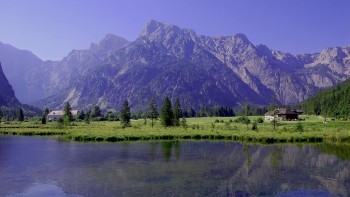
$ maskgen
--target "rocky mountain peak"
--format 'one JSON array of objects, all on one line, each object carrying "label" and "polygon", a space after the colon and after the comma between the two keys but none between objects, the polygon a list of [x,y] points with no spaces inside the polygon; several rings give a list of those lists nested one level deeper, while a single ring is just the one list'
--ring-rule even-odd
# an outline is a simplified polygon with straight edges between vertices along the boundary
[{"label": "rocky mountain peak", "polygon": [[346,58],[348,57],[348,53],[347,55],[346,52],[345,48],[337,47],[332,47],[324,49],[323,49],[319,55],[319,63],[325,63],[323,62],[333,61],[342,62],[344,58]]},{"label": "rocky mountain peak", "polygon": [[241,41],[242,43],[246,43],[247,44],[251,43],[248,39],[246,35],[242,33],[237,33],[239,34],[235,34],[234,37],[237,41]]},{"label": "rocky mountain peak", "polygon": [[151,20],[145,25],[140,35],[140,37],[159,38],[163,37],[167,34],[171,33],[182,33],[182,29],[175,25],[171,25],[160,22],[159,21]]},{"label": "rocky mountain peak", "polygon": [[113,34],[107,34],[99,43],[99,47],[108,50],[117,50],[121,48],[121,47],[126,45],[130,42],[125,39],[121,37],[117,36]]},{"label": "rocky mountain peak", "polygon": [[102,50],[105,51],[113,51],[118,50],[123,47],[130,43],[129,42],[129,41],[121,37],[117,36],[113,34],[107,34],[103,39],[102,38],[98,44],[94,43],[92,43],[90,47],[90,51],[98,51]]}]

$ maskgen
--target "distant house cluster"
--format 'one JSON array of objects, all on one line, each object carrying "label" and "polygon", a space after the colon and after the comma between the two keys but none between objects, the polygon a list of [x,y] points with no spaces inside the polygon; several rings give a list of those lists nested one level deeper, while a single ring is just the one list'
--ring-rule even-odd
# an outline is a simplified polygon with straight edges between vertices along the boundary
[{"label": "distant house cluster", "polygon": [[[54,121],[60,119],[58,118],[63,118],[64,114],[64,111],[62,110],[58,110],[54,111],[51,111],[47,116],[47,120],[50,121]],[[73,118],[76,118],[77,114],[78,114],[79,110],[71,110],[71,111]]]},{"label": "distant house cluster", "polygon": [[297,117],[303,113],[301,110],[297,110],[286,108],[278,108],[273,111],[269,111],[266,113],[265,114],[265,120],[271,121],[274,120],[292,121],[295,121],[299,119],[299,117]]}]

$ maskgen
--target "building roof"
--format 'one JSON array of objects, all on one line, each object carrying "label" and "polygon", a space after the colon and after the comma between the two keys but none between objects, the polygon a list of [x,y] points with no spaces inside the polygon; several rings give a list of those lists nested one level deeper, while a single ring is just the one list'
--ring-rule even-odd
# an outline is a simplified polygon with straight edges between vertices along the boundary
[{"label": "building roof", "polygon": [[63,116],[64,115],[64,111],[52,111],[47,115],[62,115]]},{"label": "building roof", "polygon": [[[64,115],[64,111],[62,110],[55,110],[57,111],[52,111],[47,115],[52,115],[50,116],[54,115],[59,116],[63,116]],[[72,115],[75,116],[76,116],[79,111],[80,110],[71,110]]]},{"label": "building roof", "polygon": [[269,111],[264,114],[266,116],[274,116],[275,111],[274,113],[274,111]]},{"label": "building roof", "polygon": [[275,111],[269,111],[265,113],[265,116],[273,116],[276,111],[276,115],[294,115],[298,114],[299,115],[303,113],[301,110],[295,110],[287,108],[281,108],[279,109],[275,109]]},{"label": "building roof", "polygon": [[278,111],[278,115],[294,115],[299,114],[294,110],[292,110],[288,108],[282,108]]}]

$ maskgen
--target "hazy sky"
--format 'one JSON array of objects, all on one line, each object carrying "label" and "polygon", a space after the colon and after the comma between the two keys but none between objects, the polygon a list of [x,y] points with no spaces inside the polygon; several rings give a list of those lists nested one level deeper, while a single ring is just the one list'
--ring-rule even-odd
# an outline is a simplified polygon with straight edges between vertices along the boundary
[{"label": "hazy sky", "polygon": [[264,44],[273,49],[289,52],[293,54],[318,52],[325,47],[350,45],[350,0],[344,0],[0,0],[0,41],[14,46],[18,48],[30,50],[39,57],[45,60],[60,60],[73,49],[85,49],[89,47],[91,42],[98,42],[108,33],[112,33],[132,41],[137,37],[146,23],[152,19],[186,28],[194,29],[199,34],[212,36],[225,35],[233,35],[237,33],[244,33],[253,44]]}]

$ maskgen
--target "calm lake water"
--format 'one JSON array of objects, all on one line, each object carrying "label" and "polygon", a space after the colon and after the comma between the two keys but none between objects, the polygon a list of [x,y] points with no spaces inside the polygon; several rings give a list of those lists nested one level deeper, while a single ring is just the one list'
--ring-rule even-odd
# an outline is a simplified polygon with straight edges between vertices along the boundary
[{"label": "calm lake water", "polygon": [[0,196],[167,196],[277,196],[281,197],[300,196],[350,196],[350,145],[295,145],[291,144],[283,145],[269,145],[269,146],[231,142],[194,141],[174,142],[137,142],[104,144],[100,143],[87,143],[65,142],[54,139],[12,136],[0,136]]}]

